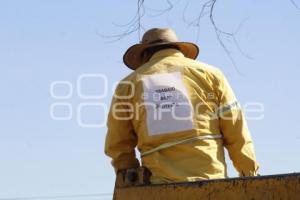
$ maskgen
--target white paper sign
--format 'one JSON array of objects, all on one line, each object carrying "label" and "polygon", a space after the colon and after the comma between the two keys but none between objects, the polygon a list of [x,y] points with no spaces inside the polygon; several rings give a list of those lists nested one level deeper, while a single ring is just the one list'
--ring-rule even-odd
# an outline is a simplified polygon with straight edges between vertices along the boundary
[{"label": "white paper sign", "polygon": [[161,74],[147,75],[142,78],[144,91],[144,103],[146,108],[147,114],[147,119],[148,133],[150,136],[157,135],[172,133],[193,129],[193,109],[191,104],[189,100],[189,96],[182,79],[182,76],[180,72],[176,72],[172,73],[167,73]]}]

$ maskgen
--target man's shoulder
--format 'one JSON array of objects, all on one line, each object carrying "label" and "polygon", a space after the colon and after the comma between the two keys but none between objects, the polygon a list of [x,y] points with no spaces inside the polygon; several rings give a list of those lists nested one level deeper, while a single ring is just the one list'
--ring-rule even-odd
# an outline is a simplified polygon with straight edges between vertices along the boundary
[{"label": "man's shoulder", "polygon": [[129,93],[131,92],[132,88],[134,88],[135,82],[135,80],[136,72],[134,71],[132,72],[128,75],[119,81],[116,86],[115,93],[119,94],[117,95],[120,96],[125,96]]},{"label": "man's shoulder", "polygon": [[189,69],[194,70],[200,71],[200,72],[212,75],[213,76],[219,76],[220,72],[221,73],[220,69],[214,66],[198,60],[195,60],[187,58],[184,60],[189,64],[187,65]]},{"label": "man's shoulder", "polygon": [[128,75],[121,79],[120,82],[132,81],[134,78],[136,74],[136,72],[134,71],[132,72]]},{"label": "man's shoulder", "polygon": [[[190,70],[195,70],[197,71],[217,78],[221,76],[222,74],[221,70],[218,68],[214,66],[201,61],[197,60],[190,59],[185,57],[178,60],[176,60],[180,62],[177,62],[178,64],[188,68]],[[127,82],[128,86],[130,83],[134,83],[137,81],[138,77],[139,74],[143,74],[151,65],[152,67],[152,63],[145,63],[145,64],[136,70],[132,72],[121,80],[120,83],[125,83],[125,87]]]}]

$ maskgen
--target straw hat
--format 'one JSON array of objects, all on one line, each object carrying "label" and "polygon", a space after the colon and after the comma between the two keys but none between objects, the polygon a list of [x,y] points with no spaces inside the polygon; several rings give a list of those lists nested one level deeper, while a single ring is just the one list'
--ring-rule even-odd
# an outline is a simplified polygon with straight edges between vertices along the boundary
[{"label": "straw hat", "polygon": [[197,45],[189,42],[180,42],[177,37],[175,33],[172,29],[168,28],[153,28],[144,33],[142,40],[139,44],[136,44],[130,47],[125,53],[123,57],[124,62],[129,68],[134,70],[141,66],[143,64],[142,55],[145,50],[151,47],[160,46],[171,44],[177,47],[185,56],[189,58],[194,59],[196,58],[199,52],[199,49]]}]

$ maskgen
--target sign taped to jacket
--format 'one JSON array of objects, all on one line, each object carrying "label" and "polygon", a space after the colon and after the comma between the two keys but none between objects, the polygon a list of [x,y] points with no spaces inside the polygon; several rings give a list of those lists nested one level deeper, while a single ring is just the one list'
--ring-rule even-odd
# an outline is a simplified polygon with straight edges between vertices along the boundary
[{"label": "sign taped to jacket", "polygon": [[155,135],[171,133],[194,129],[193,128],[193,109],[188,96],[187,90],[182,80],[182,76],[180,72],[174,72],[172,73],[164,73],[160,74],[148,75],[143,77],[144,98],[144,102],[147,112],[147,117],[148,133],[150,136]]}]

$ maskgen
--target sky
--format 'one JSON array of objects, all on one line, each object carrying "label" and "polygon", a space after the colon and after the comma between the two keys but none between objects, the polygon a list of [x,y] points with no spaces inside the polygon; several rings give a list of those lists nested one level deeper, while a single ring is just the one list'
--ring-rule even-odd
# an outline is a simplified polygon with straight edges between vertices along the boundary
[{"label": "sky", "polygon": [[[52,196],[60,200],[65,195],[92,195],[71,199],[110,199],[114,185],[114,171],[103,151],[106,132],[106,115],[116,83],[131,72],[122,62],[122,56],[128,47],[140,41],[139,34],[136,32],[111,43],[112,38],[102,37],[122,33],[127,29],[126,25],[134,16],[137,8],[136,1],[111,1],[47,0],[43,1],[33,0],[0,0],[0,167],[0,199]],[[227,77],[243,108],[252,103],[259,103],[263,109],[256,121],[257,114],[250,110],[247,114],[249,127],[254,143],[261,175],[300,172],[300,159],[299,105],[300,99],[299,89],[300,57],[300,12],[288,1],[276,0],[272,1],[247,0],[238,2],[233,0],[217,2],[213,18],[220,29],[233,33],[240,27],[234,36],[240,47],[235,46],[234,38],[222,37],[236,65],[233,64],[218,41],[208,17],[203,17],[200,23],[200,28],[192,26],[189,22],[196,18],[204,1],[191,0],[189,5],[185,0],[170,0],[174,5],[173,9],[163,14],[157,11],[168,7],[167,1],[145,1],[146,13],[141,22],[145,29],[156,27],[169,27],[175,30],[180,40],[194,42],[201,48],[198,60],[220,68]],[[236,178],[237,174],[228,159],[229,176]]]}]

